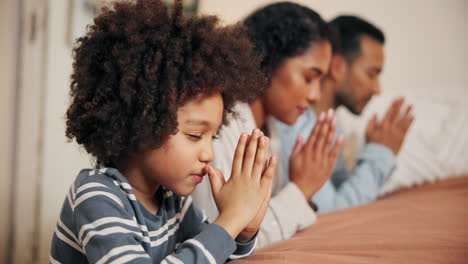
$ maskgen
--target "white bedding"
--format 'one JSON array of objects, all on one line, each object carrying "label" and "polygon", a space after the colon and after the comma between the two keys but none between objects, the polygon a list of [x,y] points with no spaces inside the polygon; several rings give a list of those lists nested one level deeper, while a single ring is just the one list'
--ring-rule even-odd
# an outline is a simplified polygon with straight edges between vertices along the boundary
[{"label": "white bedding", "polygon": [[[464,96],[445,94],[441,91],[438,95],[429,95],[407,94],[405,98],[414,105],[414,113],[416,118],[409,132],[397,159],[397,167],[391,177],[381,190],[381,195],[389,193],[402,188],[446,178],[468,174],[468,104],[463,101],[468,99],[468,92]],[[361,117],[357,118],[345,111],[339,111],[339,117],[345,126],[346,136],[345,151],[349,159],[355,157],[364,144],[364,135],[365,127],[372,113],[376,112],[382,117],[393,99],[399,95],[393,94],[386,94],[373,99]]]}]

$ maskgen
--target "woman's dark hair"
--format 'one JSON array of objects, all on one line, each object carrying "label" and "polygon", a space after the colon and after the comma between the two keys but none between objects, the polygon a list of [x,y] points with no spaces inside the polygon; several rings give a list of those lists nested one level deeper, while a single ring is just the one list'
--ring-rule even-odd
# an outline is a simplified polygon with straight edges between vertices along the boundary
[{"label": "woman's dark hair", "polygon": [[126,161],[134,153],[159,147],[169,135],[177,133],[177,110],[189,100],[201,94],[211,95],[221,93],[224,103],[224,120],[236,101],[248,101],[259,95],[266,82],[259,69],[260,60],[254,51],[242,25],[219,27],[217,18],[213,16],[195,17],[183,17],[181,0],[177,0],[171,14],[160,0],[117,1],[111,8],[105,8],[89,27],[86,35],[78,39],[74,52],[73,73],[71,79],[71,104],[66,115],[66,136],[80,144],[101,163],[106,166],[114,166]]},{"label": "woman's dark hair", "polygon": [[295,3],[287,2],[280,2],[274,4],[268,5],[258,10],[251,14],[245,19],[244,23],[248,29],[250,38],[254,44],[258,53],[264,58],[261,64],[262,68],[269,78],[284,60],[288,58],[300,55],[304,52],[316,41],[330,40],[329,32],[327,24],[320,16],[319,14],[309,8]]}]

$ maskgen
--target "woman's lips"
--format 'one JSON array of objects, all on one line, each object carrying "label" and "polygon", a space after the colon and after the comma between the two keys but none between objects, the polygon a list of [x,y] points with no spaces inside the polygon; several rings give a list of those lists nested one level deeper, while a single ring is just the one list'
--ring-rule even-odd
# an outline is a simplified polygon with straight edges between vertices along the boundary
[{"label": "woman's lips", "polygon": [[308,108],[301,107],[297,107],[298,110],[300,115],[302,115],[307,109]]}]

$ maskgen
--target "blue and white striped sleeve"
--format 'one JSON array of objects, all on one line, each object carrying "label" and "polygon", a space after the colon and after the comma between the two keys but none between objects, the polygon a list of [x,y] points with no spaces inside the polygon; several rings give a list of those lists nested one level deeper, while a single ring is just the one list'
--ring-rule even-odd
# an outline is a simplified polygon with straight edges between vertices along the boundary
[{"label": "blue and white striped sleeve", "polygon": [[[179,213],[176,218],[181,219],[180,231],[184,232],[175,248],[158,250],[153,247],[147,232],[146,226],[139,225],[133,213],[131,203],[126,199],[124,194],[111,182],[94,180],[93,182],[84,183],[76,189],[72,186],[65,200],[52,243],[52,249],[50,263],[76,263],[78,259],[81,264],[84,256],[88,263],[152,263],[157,260],[163,263],[223,263],[230,257],[234,258],[248,254],[253,251],[255,239],[245,244],[236,244],[230,236],[221,226],[214,224],[208,224],[205,217],[192,205],[191,198],[181,200]],[[166,255],[168,251],[173,253]]]},{"label": "blue and white striped sleeve", "polygon": [[224,228],[216,224],[208,224],[206,215],[192,204],[191,196],[183,199],[183,207],[188,208],[181,225],[185,241],[179,247],[174,255],[167,258],[167,259],[175,257],[185,263],[191,263],[193,259],[197,263],[223,263],[229,259],[238,259],[252,254],[255,248],[256,237],[245,243],[235,242]]},{"label": "blue and white striped sleeve", "polygon": [[149,239],[143,236],[141,231],[135,218],[126,208],[123,201],[119,196],[121,195],[111,188],[102,183],[96,182],[92,182],[80,186],[76,191],[72,206],[77,237],[84,254],[90,263],[108,263],[112,262],[121,263],[152,263],[150,257],[145,250],[142,242]]}]

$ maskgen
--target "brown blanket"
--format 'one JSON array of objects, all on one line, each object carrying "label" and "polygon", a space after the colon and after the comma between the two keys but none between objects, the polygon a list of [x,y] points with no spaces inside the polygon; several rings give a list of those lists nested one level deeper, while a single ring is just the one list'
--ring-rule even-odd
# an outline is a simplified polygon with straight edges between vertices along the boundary
[{"label": "brown blanket", "polygon": [[402,191],[366,205],[326,214],[319,217],[318,222],[311,227],[288,240],[277,243],[256,251],[253,256],[233,262],[234,263],[426,263],[468,263],[468,177],[459,177]]}]

